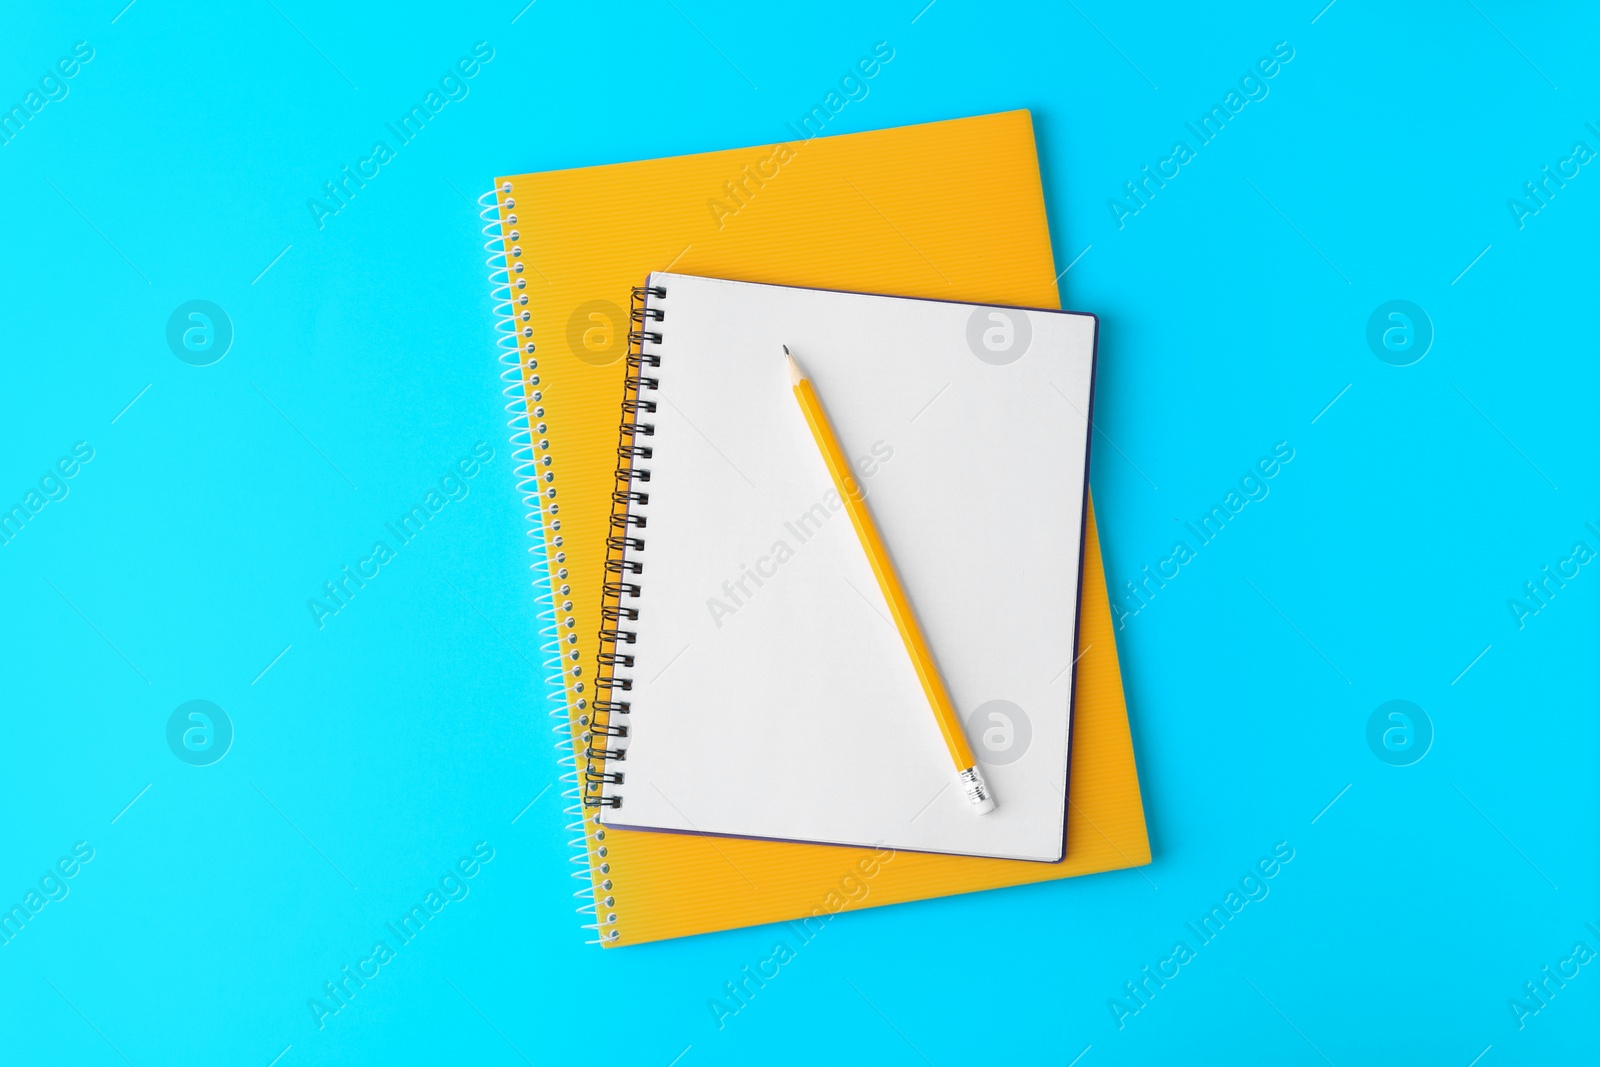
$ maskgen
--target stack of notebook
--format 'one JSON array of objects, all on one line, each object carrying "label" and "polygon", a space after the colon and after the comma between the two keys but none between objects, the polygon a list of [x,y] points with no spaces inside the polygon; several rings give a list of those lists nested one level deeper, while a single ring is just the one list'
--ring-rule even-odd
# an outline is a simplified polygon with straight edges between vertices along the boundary
[{"label": "stack of notebook", "polygon": [[[558,749],[565,767],[587,926],[603,945],[626,944],[1146,864],[1149,853],[1087,480],[1096,323],[1059,307],[1030,116],[1015,112],[892,130],[691,156],[499,179],[484,201],[519,479],[534,536]],[[792,396],[783,348],[802,360],[886,546],[997,808],[980,816],[963,793],[892,602]]]}]

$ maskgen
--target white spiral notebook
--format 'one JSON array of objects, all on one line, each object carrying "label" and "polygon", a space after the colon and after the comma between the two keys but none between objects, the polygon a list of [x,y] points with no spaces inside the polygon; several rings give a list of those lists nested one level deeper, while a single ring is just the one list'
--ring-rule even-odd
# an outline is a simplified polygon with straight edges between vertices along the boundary
[{"label": "white spiral notebook", "polygon": [[[1097,323],[1090,315],[773,286],[659,273],[637,292],[607,569],[607,594],[584,791],[606,826],[1055,861],[1063,855]],[[856,471],[999,807],[990,815],[976,815],[955,782],[954,766],[871,569],[792,394],[782,351],[785,344],[804,362]]]}]

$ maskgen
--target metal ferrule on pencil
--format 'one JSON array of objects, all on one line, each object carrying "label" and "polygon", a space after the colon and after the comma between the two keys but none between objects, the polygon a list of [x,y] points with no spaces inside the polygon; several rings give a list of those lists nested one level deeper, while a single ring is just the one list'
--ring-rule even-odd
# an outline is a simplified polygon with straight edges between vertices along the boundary
[{"label": "metal ferrule on pencil", "polygon": [[994,810],[995,802],[978,766],[974,765],[959,772],[959,779],[970,803],[979,808],[981,814]]}]

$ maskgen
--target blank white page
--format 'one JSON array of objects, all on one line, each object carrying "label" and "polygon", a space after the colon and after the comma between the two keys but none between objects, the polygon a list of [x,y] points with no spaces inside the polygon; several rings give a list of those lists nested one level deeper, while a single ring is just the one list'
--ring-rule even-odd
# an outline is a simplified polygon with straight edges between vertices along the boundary
[{"label": "blank white page", "polygon": [[[652,274],[661,341],[643,347],[660,358],[648,437],[648,502],[631,510],[645,519],[638,582],[636,642],[618,649],[636,658],[617,675],[632,679],[624,759],[607,766],[624,780],[606,788],[622,805],[601,810],[605,825],[1049,861],[1062,858],[1096,330],[1093,316]],[[794,398],[782,352],[786,343],[809,373],[849,456],[999,806],[991,815],[976,815],[956,782],[956,771],[867,559]]]}]

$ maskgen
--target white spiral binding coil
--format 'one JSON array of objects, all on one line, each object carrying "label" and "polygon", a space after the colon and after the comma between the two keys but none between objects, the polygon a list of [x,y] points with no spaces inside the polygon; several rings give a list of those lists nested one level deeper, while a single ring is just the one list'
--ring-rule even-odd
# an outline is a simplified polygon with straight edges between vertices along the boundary
[{"label": "white spiral binding coil", "polygon": [[[588,944],[609,944],[619,939],[604,829],[583,807],[574,742],[574,720],[568,705],[566,662],[578,662],[570,599],[556,609],[555,580],[565,578],[563,542],[552,458],[543,452],[548,440],[535,441],[535,418],[542,418],[541,395],[527,290],[510,182],[498,187],[478,199],[494,311],[502,391],[509,420],[512,467],[525,513],[536,595],[541,660],[557,754],[568,832],[578,834],[570,840],[572,876],[584,884],[573,896],[585,902],[576,909],[580,916],[594,918],[581,927],[597,934]],[[558,570],[552,573],[550,547],[555,547]],[[580,697],[576,702],[580,715],[588,702]]]}]

